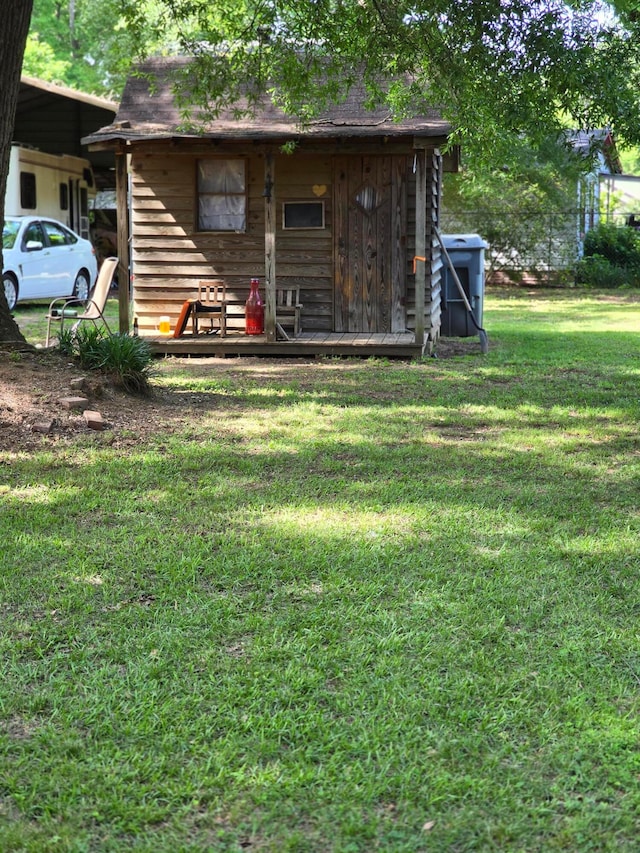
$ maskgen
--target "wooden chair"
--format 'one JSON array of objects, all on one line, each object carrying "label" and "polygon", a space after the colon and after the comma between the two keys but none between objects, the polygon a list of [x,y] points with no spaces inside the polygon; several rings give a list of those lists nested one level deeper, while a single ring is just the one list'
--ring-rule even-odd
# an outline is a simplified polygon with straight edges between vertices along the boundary
[{"label": "wooden chair", "polygon": [[209,281],[199,281],[198,299],[193,302],[191,311],[193,335],[199,335],[199,317],[207,317],[210,322],[209,334],[213,333],[218,330],[214,327],[214,320],[217,320],[221,338],[226,335],[226,320],[227,314],[226,291],[226,281],[219,279],[213,279]]},{"label": "wooden chair", "polygon": [[284,330],[283,325],[291,327],[292,333],[292,337],[297,337],[301,331],[301,317],[302,305],[299,300],[299,296],[300,290],[299,286],[276,288],[276,330],[281,335],[284,340],[291,340],[290,335]]},{"label": "wooden chair", "polygon": [[82,321],[91,321],[98,329],[98,322],[103,323],[109,335],[112,334],[104,314],[106,304],[119,261],[117,257],[109,257],[104,259],[100,269],[92,296],[88,301],[84,302],[76,298],[58,298],[51,302],[46,316],[47,320],[46,347],[49,347],[51,325],[52,321],[60,322],[58,337],[62,333],[65,319],[73,319],[72,331],[76,330]]}]

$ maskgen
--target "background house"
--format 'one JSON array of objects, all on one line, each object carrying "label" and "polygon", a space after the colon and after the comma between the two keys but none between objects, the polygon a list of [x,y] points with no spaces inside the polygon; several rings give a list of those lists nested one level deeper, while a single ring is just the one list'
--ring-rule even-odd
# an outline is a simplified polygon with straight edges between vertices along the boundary
[{"label": "background house", "polygon": [[573,144],[576,151],[586,158],[593,153],[593,168],[579,180],[577,188],[577,257],[582,257],[584,238],[588,232],[598,224],[603,210],[604,195],[607,191],[607,184],[614,176],[622,176],[622,167],[613,137],[608,129],[576,133],[573,139]]},{"label": "background house", "polygon": [[[420,351],[434,342],[440,333],[440,253],[433,229],[438,222],[443,168],[457,169],[457,154],[441,155],[450,128],[437,113],[396,122],[385,109],[365,111],[362,92],[352,91],[348,99],[303,128],[268,101],[248,119],[228,110],[194,130],[186,130],[172,91],[172,71],[187,60],[157,58],[128,80],[115,122],[85,139],[93,152],[108,150],[116,153],[119,209],[131,208],[132,311],[142,335],[155,336],[161,314],[170,316],[172,329],[184,300],[196,295],[200,279],[224,278],[231,307],[230,328],[243,329],[243,307],[252,277],[260,278],[266,305],[264,344],[275,341],[275,288],[290,285],[300,286],[303,330],[314,333],[365,335],[406,334]],[[122,235],[119,254],[126,252],[127,235]]]},{"label": "background house", "polygon": [[443,231],[479,232],[488,242],[491,248],[486,257],[487,280],[495,283],[514,282],[553,284],[573,280],[576,262],[582,255],[584,237],[599,221],[609,208],[622,169],[613,137],[608,130],[589,131],[570,134],[568,141],[571,149],[589,165],[578,178],[576,167],[555,174],[555,197],[539,199],[536,191],[529,193],[528,185],[513,180],[503,186],[501,196],[495,191],[471,205],[452,192],[445,179],[445,203],[441,215]]}]

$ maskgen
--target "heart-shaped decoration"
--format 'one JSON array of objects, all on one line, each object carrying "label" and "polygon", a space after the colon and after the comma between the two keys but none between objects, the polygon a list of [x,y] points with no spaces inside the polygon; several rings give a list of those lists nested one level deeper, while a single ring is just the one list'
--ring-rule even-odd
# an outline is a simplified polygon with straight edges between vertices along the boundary
[{"label": "heart-shaped decoration", "polygon": [[320,197],[326,194],[327,189],[326,185],[319,185],[315,184],[317,185],[313,185],[312,190],[316,197]]}]

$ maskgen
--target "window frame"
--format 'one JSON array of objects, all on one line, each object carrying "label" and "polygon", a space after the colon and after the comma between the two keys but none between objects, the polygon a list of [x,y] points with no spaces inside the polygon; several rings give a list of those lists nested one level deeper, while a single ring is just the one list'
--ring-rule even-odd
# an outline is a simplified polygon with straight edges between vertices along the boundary
[{"label": "window frame", "polygon": [[[21,242],[21,252],[28,252],[27,245],[30,242],[40,243],[43,249],[48,246],[47,236],[42,224],[41,220],[33,220],[27,224],[22,235]],[[36,234],[30,234],[32,230],[38,233]]]},{"label": "window frame", "polygon": [[[326,208],[325,201],[321,199],[300,199],[298,200],[287,200],[282,202],[282,229],[287,231],[298,230],[322,230],[326,228]],[[321,211],[321,225],[293,225],[287,224],[287,207],[318,206],[319,204]]]},{"label": "window frame", "polygon": [[59,182],[59,206],[61,211],[65,211],[69,210],[69,185],[65,182]]},{"label": "window frame", "polygon": [[[57,248],[75,245],[78,241],[78,236],[73,232],[62,224],[51,220],[44,219],[39,221],[46,237],[47,245],[52,248]],[[61,240],[53,239],[52,236],[56,237],[60,236]]]},{"label": "window frame", "polygon": [[[196,158],[195,169],[195,194],[196,198],[195,225],[197,233],[238,234],[246,233],[248,228],[248,161],[246,157],[232,156],[222,156],[208,157]],[[243,173],[243,190],[236,192],[217,192],[201,190],[200,177],[201,172],[200,167],[202,163],[223,163],[225,162],[242,163]],[[219,198],[242,199],[242,208],[243,224],[242,228],[231,227],[227,228],[210,228],[203,225],[203,215],[201,211],[201,198]],[[239,215],[231,212],[230,216]]]},{"label": "window frame", "polygon": [[36,173],[23,170],[19,174],[20,196],[20,205],[23,210],[37,210],[37,182]]}]

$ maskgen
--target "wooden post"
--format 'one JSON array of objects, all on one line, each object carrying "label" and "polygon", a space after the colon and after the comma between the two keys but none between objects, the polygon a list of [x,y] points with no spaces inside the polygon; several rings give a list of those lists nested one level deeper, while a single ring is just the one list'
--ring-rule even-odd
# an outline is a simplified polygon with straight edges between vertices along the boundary
[{"label": "wooden post", "polygon": [[273,155],[271,151],[267,151],[265,155],[264,170],[265,187],[264,191],[265,215],[265,331],[267,341],[276,341],[276,204],[274,188],[274,181],[275,177]]},{"label": "wooden post", "polygon": [[427,258],[427,261],[417,263],[415,271],[415,343],[424,348],[425,338],[425,285],[428,265],[430,270],[430,252],[427,256],[426,245],[427,185],[426,152],[425,148],[415,148],[416,168],[415,172],[416,186],[416,235],[415,252],[417,257]]},{"label": "wooden post", "polygon": [[427,313],[429,326],[426,338],[431,352],[434,342],[440,337],[444,285],[442,269],[442,253],[440,247],[439,234],[442,185],[443,159],[439,149],[427,149],[427,154],[430,173],[427,184],[427,206],[426,239],[427,245],[430,249],[431,261],[429,272]]},{"label": "wooden post", "polygon": [[117,248],[119,261],[118,270],[119,329],[121,334],[129,332],[130,294],[129,265],[129,241],[127,156],[124,149],[118,149],[115,155],[115,162],[117,222]]}]

